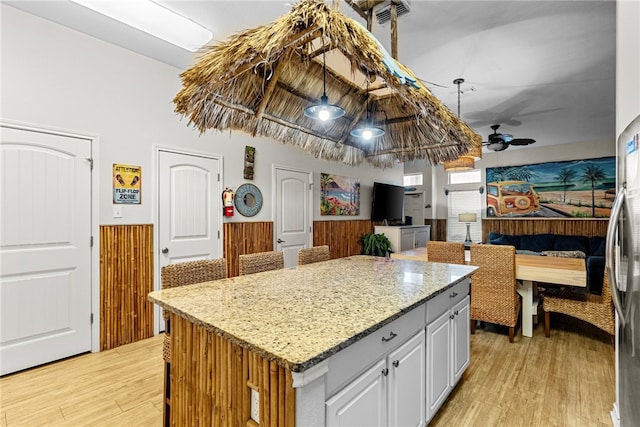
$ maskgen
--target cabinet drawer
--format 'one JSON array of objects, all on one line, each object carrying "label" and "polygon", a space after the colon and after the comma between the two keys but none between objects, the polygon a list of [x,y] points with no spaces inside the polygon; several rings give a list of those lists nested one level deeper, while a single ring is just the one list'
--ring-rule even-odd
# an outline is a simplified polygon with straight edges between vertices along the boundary
[{"label": "cabinet drawer", "polygon": [[465,296],[469,294],[469,279],[466,279],[461,282],[448,289],[427,302],[426,316],[426,324],[430,323],[437,318],[454,305],[463,300]]},{"label": "cabinet drawer", "polygon": [[329,397],[349,380],[354,377],[389,352],[397,348],[425,326],[424,320],[427,305],[423,304],[374,332],[328,359],[327,390],[327,397]]}]

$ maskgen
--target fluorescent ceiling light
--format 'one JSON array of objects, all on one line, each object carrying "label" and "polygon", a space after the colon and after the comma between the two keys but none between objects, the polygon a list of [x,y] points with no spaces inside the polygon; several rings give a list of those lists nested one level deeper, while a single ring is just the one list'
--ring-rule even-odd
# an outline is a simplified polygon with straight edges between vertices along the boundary
[{"label": "fluorescent ceiling light", "polygon": [[193,52],[199,49],[213,38],[212,32],[198,24],[150,0],[71,0],[74,2],[97,12],[180,47]]}]

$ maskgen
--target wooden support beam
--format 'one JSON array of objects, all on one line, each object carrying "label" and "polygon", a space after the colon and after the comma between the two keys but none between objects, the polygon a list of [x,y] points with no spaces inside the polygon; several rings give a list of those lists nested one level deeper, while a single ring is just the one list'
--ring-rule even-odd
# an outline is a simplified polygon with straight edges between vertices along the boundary
[{"label": "wooden support beam", "polygon": [[440,149],[444,147],[454,147],[459,144],[453,143],[445,143],[431,146],[409,147],[395,148],[377,151],[378,152],[368,154],[366,157],[374,157],[382,155],[392,154],[396,154],[408,152],[414,152],[427,151],[436,149]]},{"label": "wooden support beam", "polygon": [[[341,142],[326,135],[320,134],[312,130],[267,113],[263,113],[263,118],[281,125],[307,134],[318,138],[327,140],[337,144]],[[214,102],[219,104],[227,108],[233,109],[250,115],[254,115],[254,111],[250,108],[243,105],[233,103],[217,98]]]},{"label": "wooden support beam", "polygon": [[345,0],[346,3],[359,15],[364,19],[367,20],[367,16],[363,10],[356,4],[351,0]]},{"label": "wooden support beam", "polygon": [[391,3],[391,47],[392,51],[391,54],[393,59],[398,60],[398,50],[397,27],[397,0],[392,0]]},{"label": "wooden support beam", "polygon": [[[256,110],[256,119],[259,121],[262,117],[269,101],[271,97],[278,82],[281,72],[284,67],[285,61],[279,61],[268,83],[262,98]],[[255,137],[255,130],[254,135]]]}]

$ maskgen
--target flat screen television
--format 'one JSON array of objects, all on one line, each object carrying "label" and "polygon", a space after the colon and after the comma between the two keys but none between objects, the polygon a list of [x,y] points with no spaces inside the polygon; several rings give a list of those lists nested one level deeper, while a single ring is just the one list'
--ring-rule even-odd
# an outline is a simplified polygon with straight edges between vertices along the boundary
[{"label": "flat screen television", "polygon": [[388,222],[395,221],[403,221],[404,187],[395,185],[374,182],[373,187],[371,219],[374,221],[387,220]]}]

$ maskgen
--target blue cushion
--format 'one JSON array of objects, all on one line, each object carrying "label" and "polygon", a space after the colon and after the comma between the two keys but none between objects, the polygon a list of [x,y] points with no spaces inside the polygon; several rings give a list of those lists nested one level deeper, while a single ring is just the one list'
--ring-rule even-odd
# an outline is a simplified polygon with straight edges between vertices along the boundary
[{"label": "blue cushion", "polygon": [[553,248],[554,251],[580,251],[586,254],[590,253],[589,248],[589,238],[582,236],[571,236],[560,235],[556,236]]},{"label": "blue cushion", "polygon": [[538,235],[525,235],[521,236],[520,241],[520,249],[528,250],[536,252],[541,252],[547,250],[552,250],[555,238],[555,235],[551,234],[540,234]]},{"label": "blue cushion", "polygon": [[589,240],[590,255],[605,256],[605,249],[606,243],[605,238],[597,236],[593,236]]},{"label": "blue cushion", "polygon": [[490,233],[489,238],[489,243],[499,245],[509,245],[514,246],[517,250],[520,245],[520,236],[504,235],[497,233]]}]

